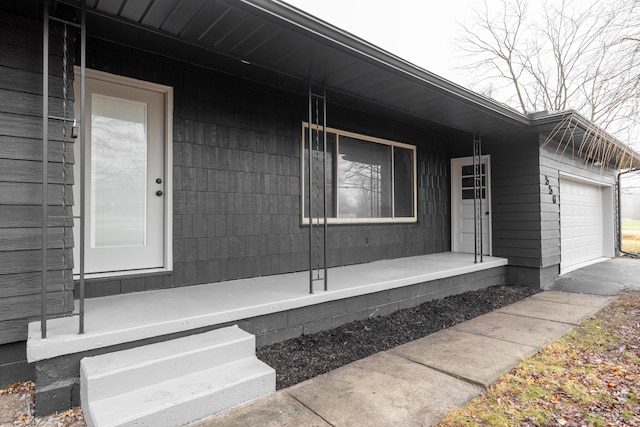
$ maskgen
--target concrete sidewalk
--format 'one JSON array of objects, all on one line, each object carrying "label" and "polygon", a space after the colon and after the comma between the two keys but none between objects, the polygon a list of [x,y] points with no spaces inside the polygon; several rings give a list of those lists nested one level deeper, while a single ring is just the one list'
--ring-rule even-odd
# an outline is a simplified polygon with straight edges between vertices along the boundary
[{"label": "concrete sidewalk", "polygon": [[219,426],[427,426],[435,424],[453,407],[463,406],[523,359],[532,355],[542,347],[565,334],[585,319],[612,301],[612,297],[548,291],[540,293],[508,306],[420,339],[366,358],[208,419],[192,424],[192,427]]}]

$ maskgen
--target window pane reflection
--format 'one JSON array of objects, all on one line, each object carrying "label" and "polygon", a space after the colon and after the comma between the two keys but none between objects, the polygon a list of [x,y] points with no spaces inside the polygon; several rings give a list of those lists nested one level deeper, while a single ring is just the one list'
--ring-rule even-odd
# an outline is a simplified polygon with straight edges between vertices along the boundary
[{"label": "window pane reflection", "polygon": [[338,178],[339,218],[378,218],[391,216],[391,161],[390,146],[372,143],[348,137],[341,137],[339,141]]},{"label": "window pane reflection", "polygon": [[414,210],[413,186],[414,184],[413,151],[411,150],[399,147],[394,147],[394,217],[412,217]]},{"label": "window pane reflection", "polygon": [[91,138],[91,246],[95,248],[126,246],[140,246],[145,244],[146,214],[147,136],[147,104],[96,94],[92,94]]},{"label": "window pane reflection", "polygon": [[[313,188],[312,213],[314,218],[324,217],[324,207],[323,200],[324,196],[322,183],[325,178],[323,172],[323,163],[322,159],[324,138],[323,133],[312,130],[313,157]],[[325,183],[326,189],[327,217],[335,217],[333,184],[334,156],[336,135],[327,131],[326,170],[326,179]],[[304,174],[303,178],[304,184],[304,216],[308,218],[309,206],[309,191],[308,182],[309,174],[308,129],[305,129],[304,136]]]}]

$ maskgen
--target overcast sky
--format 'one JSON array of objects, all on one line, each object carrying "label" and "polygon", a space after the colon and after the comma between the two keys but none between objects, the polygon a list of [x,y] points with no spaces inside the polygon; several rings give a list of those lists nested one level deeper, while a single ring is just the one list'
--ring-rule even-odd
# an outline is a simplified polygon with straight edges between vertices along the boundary
[{"label": "overcast sky", "polygon": [[[491,11],[501,7],[501,0],[282,0],[335,26],[351,33],[418,66],[467,88],[480,87],[469,70],[461,69],[463,65],[473,61],[471,58],[464,58],[464,54],[456,46],[456,38],[461,32],[461,24],[470,23],[473,19],[473,10],[483,7],[485,2]],[[534,16],[541,16],[542,1],[529,1],[529,11]],[[581,0],[571,3],[575,6],[587,6],[594,0]],[[621,135],[626,142],[635,143],[626,137]],[[498,93],[493,93],[496,98],[501,98]],[[637,151],[640,143],[635,144]]]},{"label": "overcast sky", "polygon": [[468,87],[470,79],[466,72],[455,68],[461,64],[461,54],[455,47],[455,37],[460,31],[459,23],[469,19],[473,5],[482,0],[283,0],[288,3],[361,38],[383,49],[447,79]]}]

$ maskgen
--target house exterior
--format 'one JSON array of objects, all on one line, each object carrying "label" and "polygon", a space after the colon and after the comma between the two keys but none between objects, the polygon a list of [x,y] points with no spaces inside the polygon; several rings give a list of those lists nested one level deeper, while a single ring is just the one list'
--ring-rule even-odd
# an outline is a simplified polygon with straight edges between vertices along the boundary
[{"label": "house exterior", "polygon": [[[257,0],[231,2],[223,0],[86,2],[86,21],[81,23],[82,5],[73,1],[50,2],[51,21],[43,18],[43,3],[35,0],[0,4],[0,292],[0,386],[47,373],[46,361],[26,363],[27,323],[73,315],[74,301],[307,271],[313,266],[334,267],[433,254],[470,253],[506,260],[489,275],[468,274],[464,280],[492,277],[481,285],[508,283],[542,287],[562,272],[595,260],[617,256],[617,170],[637,167],[640,157],[572,112],[526,116],[447,81],[279,1]],[[308,226],[327,212],[327,228]],[[43,210],[46,214],[46,257],[43,262]],[[72,135],[74,118],[86,148]],[[47,186],[43,189],[43,161],[46,157]],[[48,61],[43,61],[43,40],[47,40]],[[43,152],[43,132],[48,133],[46,156]],[[309,169],[309,142],[314,146]],[[326,163],[312,163],[320,154]]]}]

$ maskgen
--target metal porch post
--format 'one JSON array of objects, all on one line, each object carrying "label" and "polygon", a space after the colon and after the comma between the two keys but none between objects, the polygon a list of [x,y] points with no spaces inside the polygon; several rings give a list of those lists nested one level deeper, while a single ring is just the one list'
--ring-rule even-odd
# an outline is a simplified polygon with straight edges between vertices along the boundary
[{"label": "metal porch post", "polygon": [[82,0],[81,5],[81,82],[80,105],[80,124],[81,128],[80,137],[80,201],[80,216],[79,269],[79,334],[84,334],[85,306],[85,213],[85,165],[86,161],[85,154],[85,143],[86,139],[85,132],[86,108],[86,1]]},{"label": "metal porch post", "polygon": [[[326,170],[327,144],[326,121],[326,89],[323,88],[323,95],[313,94],[311,82],[309,82],[308,97],[308,106],[309,120],[307,142],[308,140],[308,151],[307,162],[308,168],[307,181],[309,229],[309,293],[314,293],[313,285],[315,281],[324,280],[324,290],[328,291],[327,246],[327,207]],[[322,162],[322,181],[320,181],[320,173],[318,173],[318,182],[314,183],[314,164],[317,168],[320,160],[316,158],[314,163],[314,157],[319,157],[320,153],[319,144],[319,134],[322,130],[323,137]],[[320,278],[320,238],[319,234],[321,229],[320,217],[322,211],[323,219],[322,225],[323,239],[323,250],[322,254],[323,270],[323,276]],[[316,256],[318,261],[316,266],[313,261],[314,251],[314,231],[316,235]],[[320,112],[318,100],[322,100],[322,126],[320,122]],[[315,129],[316,152],[314,156],[314,148],[312,143],[314,139],[314,127]],[[314,198],[316,202],[316,216],[314,219],[313,202]],[[322,197],[323,208],[321,212],[319,205],[321,195]],[[321,191],[313,186],[324,185]],[[314,109],[313,103],[314,99],[316,104]],[[317,277],[313,277],[315,270]]]},{"label": "metal porch post", "polygon": [[474,184],[474,263],[478,263],[478,255],[480,255],[480,262],[483,262],[483,217],[484,217],[482,204],[483,190],[484,189],[486,195],[486,190],[483,185],[482,162],[482,156],[481,139],[480,134],[473,132],[473,166],[474,176],[473,180]]},{"label": "metal porch post", "polygon": [[48,245],[48,119],[49,115],[48,102],[49,87],[48,83],[49,65],[49,1],[45,0],[44,4],[43,27],[43,65],[42,71],[43,75],[42,116],[42,219],[42,237],[41,292],[41,336],[44,340],[47,336],[47,291]]},{"label": "metal porch post", "polygon": [[309,82],[308,93],[308,136],[307,140],[308,144],[308,161],[307,163],[308,167],[307,194],[309,202],[308,205],[309,229],[309,293],[313,295],[313,280],[314,282],[313,273],[313,223],[312,200],[313,196],[312,169],[312,149],[313,129],[312,125],[313,121],[312,110],[312,97],[311,82]]}]

